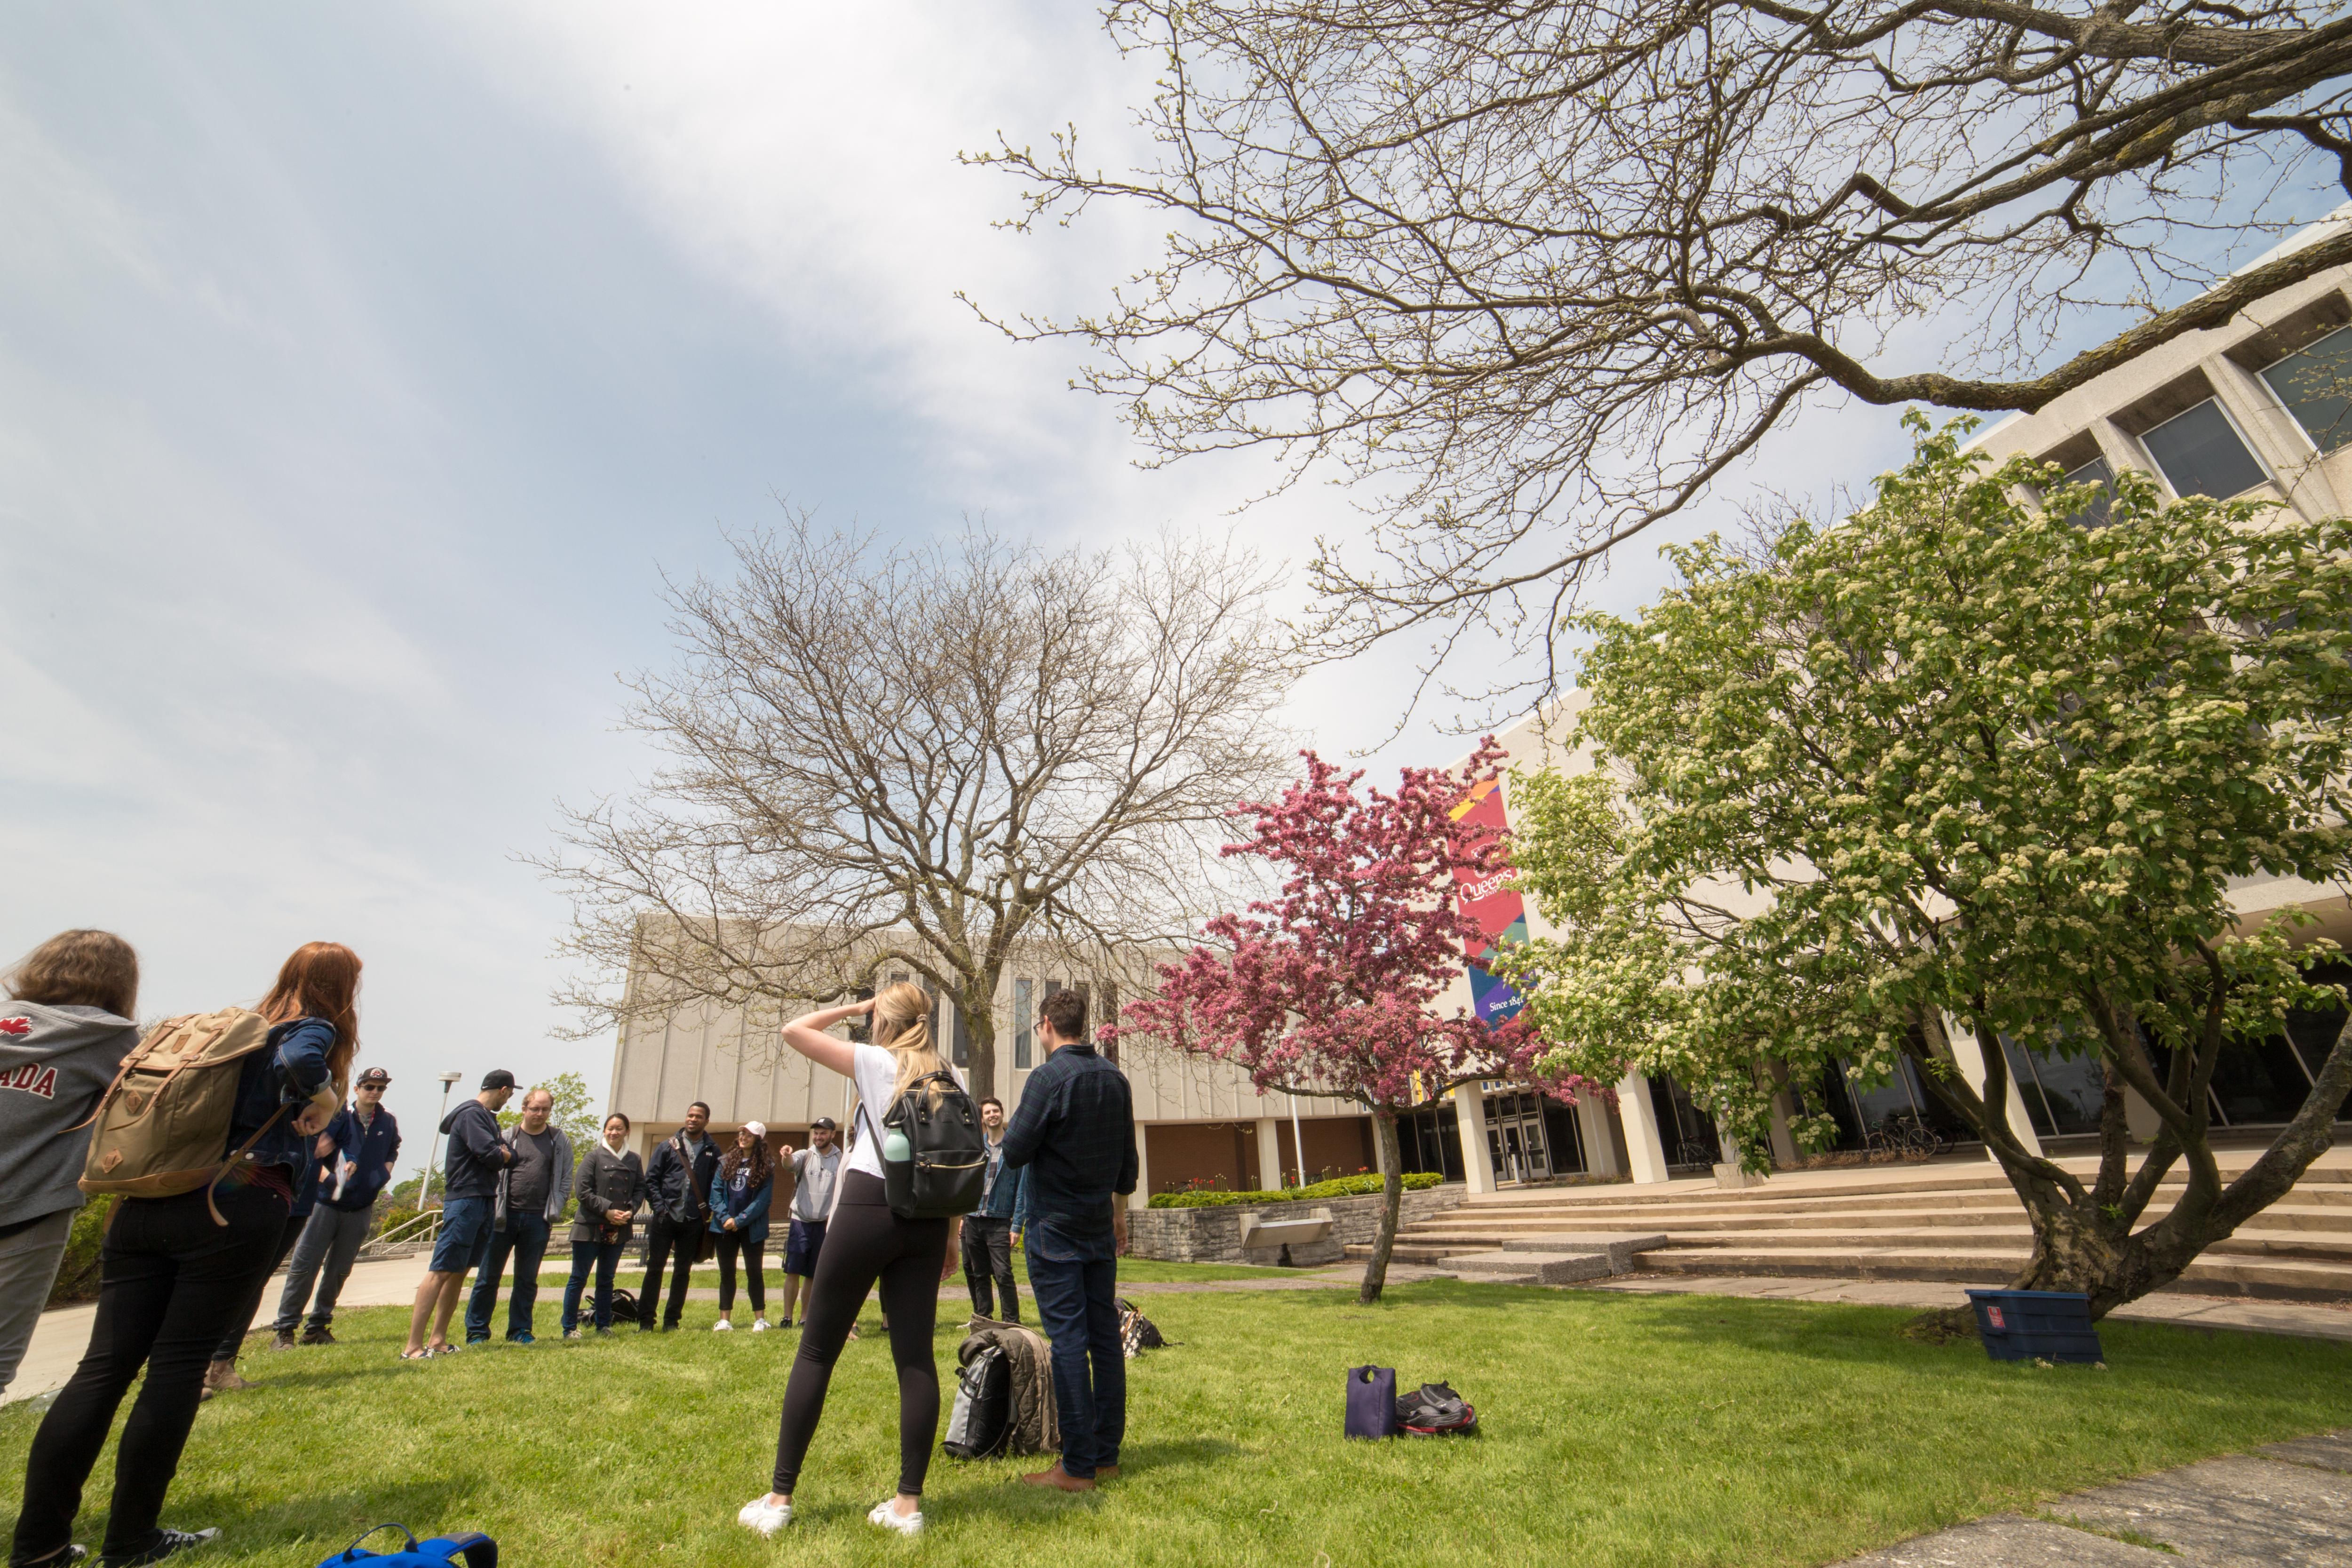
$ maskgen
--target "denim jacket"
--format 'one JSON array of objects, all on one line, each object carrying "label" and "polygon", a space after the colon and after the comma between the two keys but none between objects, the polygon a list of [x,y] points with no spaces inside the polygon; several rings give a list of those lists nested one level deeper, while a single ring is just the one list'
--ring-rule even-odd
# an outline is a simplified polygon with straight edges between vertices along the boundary
[{"label": "denim jacket", "polygon": [[303,1017],[272,1026],[265,1047],[247,1058],[241,1068],[227,1150],[236,1150],[284,1106],[289,1108],[254,1145],[248,1155],[251,1163],[281,1165],[296,1182],[307,1163],[315,1163],[316,1135],[297,1133],[294,1126],[302,1108],[330,1079],[328,1054],[336,1041],[333,1026],[321,1018]]},{"label": "denim jacket", "polygon": [[774,1187],[772,1166],[769,1179],[743,1194],[740,1208],[733,1206],[737,1200],[729,1184],[728,1174],[723,1163],[712,1176],[709,1186],[710,1205],[709,1230],[724,1234],[724,1221],[732,1216],[737,1222],[737,1232],[748,1237],[754,1246],[763,1245],[769,1228],[769,1212]]}]

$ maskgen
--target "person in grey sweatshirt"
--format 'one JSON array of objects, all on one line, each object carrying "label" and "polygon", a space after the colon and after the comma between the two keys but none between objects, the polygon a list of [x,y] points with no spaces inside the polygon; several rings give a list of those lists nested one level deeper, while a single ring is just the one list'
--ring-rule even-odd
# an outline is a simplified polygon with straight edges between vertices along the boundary
[{"label": "person in grey sweatshirt", "polygon": [[12,1382],[56,1279],[83,1194],[78,1187],[89,1140],[89,1123],[99,1100],[140,1037],[133,1022],[138,984],[137,956],[128,943],[109,932],[77,929],[61,933],[34,950],[5,978],[8,1000],[0,1004],[0,1392]]}]

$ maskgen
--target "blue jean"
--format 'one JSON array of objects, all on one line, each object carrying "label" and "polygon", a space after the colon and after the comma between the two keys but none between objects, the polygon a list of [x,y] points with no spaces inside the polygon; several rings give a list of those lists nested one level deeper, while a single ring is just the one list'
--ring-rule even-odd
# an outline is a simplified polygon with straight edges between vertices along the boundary
[{"label": "blue jean", "polygon": [[490,1318],[500,1279],[510,1252],[517,1270],[509,1299],[507,1338],[530,1332],[539,1279],[539,1269],[549,1240],[550,1224],[542,1215],[509,1213],[505,1226],[492,1234],[468,1303],[465,1322],[467,1342],[488,1339]]},{"label": "blue jean", "polygon": [[[1074,1478],[1091,1478],[1099,1467],[1118,1464],[1127,1415],[1125,1365],[1115,1302],[1117,1262],[1107,1247],[1071,1244],[1034,1222],[1024,1238],[1032,1295],[1041,1324],[1051,1342],[1055,1395],[1061,1435],[1063,1469]],[[1097,1251],[1108,1254],[1100,1258],[1084,1256]]]},{"label": "blue jean", "polygon": [[617,1264],[626,1243],[618,1240],[606,1243],[574,1240],[571,1243],[571,1272],[563,1293],[561,1326],[563,1332],[570,1333],[580,1324],[580,1300],[593,1262],[595,1274],[594,1292],[592,1300],[593,1325],[599,1331],[611,1328],[612,1295]]}]

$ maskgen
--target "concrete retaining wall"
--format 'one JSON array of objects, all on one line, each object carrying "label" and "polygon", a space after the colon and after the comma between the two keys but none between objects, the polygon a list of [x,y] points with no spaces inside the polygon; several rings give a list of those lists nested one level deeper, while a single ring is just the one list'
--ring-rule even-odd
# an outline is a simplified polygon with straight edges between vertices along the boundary
[{"label": "concrete retaining wall", "polygon": [[[1328,1210],[1339,1244],[1370,1244],[1376,1237],[1383,1197],[1374,1195],[1284,1203],[1254,1207],[1246,1205],[1136,1210],[1129,1213],[1130,1249],[1134,1256],[1169,1261],[1243,1263],[1261,1260],[1246,1256],[1241,1245],[1242,1217],[1257,1215],[1269,1222]],[[1401,1225],[1407,1226],[1457,1206],[1466,1199],[1467,1188],[1457,1183],[1403,1194]]]}]

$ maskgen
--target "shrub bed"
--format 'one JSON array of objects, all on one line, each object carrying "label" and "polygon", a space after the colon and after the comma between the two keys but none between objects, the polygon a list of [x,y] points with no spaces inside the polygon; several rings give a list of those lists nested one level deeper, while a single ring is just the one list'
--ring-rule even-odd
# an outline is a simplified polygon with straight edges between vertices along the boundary
[{"label": "shrub bed", "polygon": [[[1283,1202],[1311,1201],[1373,1194],[1381,1192],[1381,1179],[1377,1173],[1339,1178],[1295,1188],[1267,1191],[1198,1191],[1156,1194],[1148,1201],[1150,1208],[1185,1208],[1242,1205],[1261,1206]],[[1405,1191],[1423,1190],[1442,1184],[1443,1177],[1433,1172],[1403,1174],[1402,1181]]]}]

